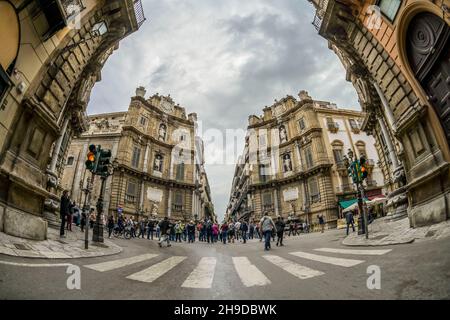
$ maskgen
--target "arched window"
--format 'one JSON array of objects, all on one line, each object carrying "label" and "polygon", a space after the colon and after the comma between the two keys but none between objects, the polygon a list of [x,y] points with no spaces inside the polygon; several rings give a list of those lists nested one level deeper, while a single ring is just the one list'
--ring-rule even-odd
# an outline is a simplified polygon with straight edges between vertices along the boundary
[{"label": "arched window", "polygon": [[356,144],[355,143],[358,152],[358,156],[361,157],[363,155],[367,158],[366,148],[366,144],[362,141],[357,141]]},{"label": "arched window", "polygon": [[343,149],[344,145],[342,141],[338,140],[335,140],[331,143],[333,152],[334,159],[336,164],[338,164],[342,163],[344,154],[343,153]]}]

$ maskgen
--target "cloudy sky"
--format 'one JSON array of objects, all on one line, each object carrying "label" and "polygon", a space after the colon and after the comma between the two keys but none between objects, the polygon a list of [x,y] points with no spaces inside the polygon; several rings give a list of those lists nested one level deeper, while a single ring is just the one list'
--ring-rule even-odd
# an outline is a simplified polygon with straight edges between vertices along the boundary
[{"label": "cloudy sky", "polygon": [[[109,59],[102,72],[102,80],[94,87],[88,110],[89,114],[126,110],[136,87],[142,85],[146,87],[148,96],[157,93],[165,95],[170,94],[177,103],[186,108],[187,113],[196,112],[201,122],[202,131],[211,133],[224,132],[228,129],[246,129],[249,114],[261,115],[264,107],[289,94],[295,97],[300,90],[305,89],[315,99],[335,102],[338,106],[359,110],[356,94],[351,84],[345,81],[345,72],[337,57],[328,49],[326,40],[319,36],[311,23],[314,14],[312,6],[304,0],[142,0],[147,20],[139,30],[122,41],[119,49]],[[233,150],[243,151],[243,138],[229,141],[205,137],[207,160],[207,170],[217,215],[222,218],[228,201],[234,169],[229,155],[234,155]]]}]

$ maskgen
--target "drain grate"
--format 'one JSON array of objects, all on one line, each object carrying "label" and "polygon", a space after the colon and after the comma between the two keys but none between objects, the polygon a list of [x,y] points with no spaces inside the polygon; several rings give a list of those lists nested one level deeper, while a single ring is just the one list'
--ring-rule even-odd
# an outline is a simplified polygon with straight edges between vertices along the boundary
[{"label": "drain grate", "polygon": [[19,243],[14,243],[14,245],[17,249],[22,250],[31,250],[31,249],[28,245]]}]

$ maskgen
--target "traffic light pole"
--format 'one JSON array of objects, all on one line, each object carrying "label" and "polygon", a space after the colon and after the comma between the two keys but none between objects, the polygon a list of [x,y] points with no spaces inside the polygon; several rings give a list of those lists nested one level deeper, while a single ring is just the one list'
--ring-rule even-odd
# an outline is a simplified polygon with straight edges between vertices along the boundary
[{"label": "traffic light pole", "polygon": [[359,195],[361,199],[361,207],[363,215],[364,226],[365,236],[367,240],[369,236],[368,227],[368,223],[367,210],[365,205],[364,207],[364,191],[363,184],[361,183],[358,184],[359,190]]},{"label": "traffic light pole", "polygon": [[96,207],[97,209],[97,214],[96,221],[94,225],[93,236],[93,241],[96,242],[104,242],[103,234],[104,232],[104,228],[102,219],[103,211],[103,201],[105,190],[105,183],[107,176],[101,176],[101,190],[100,195],[98,199]]},{"label": "traffic light pole", "polygon": [[87,251],[88,247],[88,238],[89,224],[90,204],[90,197],[93,184],[95,175],[92,173],[91,179],[87,181],[87,186],[85,190],[85,200],[84,204],[83,209],[85,216],[85,248]]}]

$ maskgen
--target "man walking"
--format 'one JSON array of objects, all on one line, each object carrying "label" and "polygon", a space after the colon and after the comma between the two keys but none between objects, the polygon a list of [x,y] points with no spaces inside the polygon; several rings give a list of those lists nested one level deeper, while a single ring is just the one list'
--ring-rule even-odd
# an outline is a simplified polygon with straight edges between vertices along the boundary
[{"label": "man walking", "polygon": [[285,223],[282,216],[278,216],[277,222],[275,223],[277,232],[277,241],[276,245],[279,246],[284,246],[283,243],[283,238],[285,226]]},{"label": "man walking", "polygon": [[355,232],[354,221],[354,219],[352,211],[349,211],[346,215],[346,226],[347,224],[346,230],[346,234],[349,235],[349,227],[351,224],[353,231],[354,232]]},{"label": "man walking", "polygon": [[164,217],[164,220],[163,220],[159,223],[161,235],[161,238],[159,242],[158,243],[160,247],[162,247],[162,243],[165,242],[167,242],[167,247],[169,247],[171,246],[170,241],[170,237],[169,239],[171,227],[168,217]]},{"label": "man walking", "polygon": [[242,233],[242,239],[244,244],[245,244],[247,240],[247,236],[248,226],[246,221],[244,220],[241,224],[240,229]]},{"label": "man walking", "polygon": [[150,219],[149,220],[147,226],[148,230],[147,228],[147,239],[150,240],[150,236],[152,241],[153,239],[153,234],[154,230],[153,232],[154,226],[154,220]]},{"label": "man walking", "polygon": [[64,231],[66,223],[66,218],[69,213],[70,200],[68,196],[68,191],[64,190],[61,198],[60,205],[60,216],[61,220],[60,233],[60,237],[63,238],[65,237]]},{"label": "man walking", "polygon": [[226,244],[227,242],[228,225],[226,221],[224,221],[224,222],[221,226],[221,235],[223,242],[223,244]]},{"label": "man walking", "polygon": [[272,232],[276,227],[271,217],[266,212],[261,220],[261,229],[263,233],[265,241],[265,251],[269,251],[271,247],[270,243]]},{"label": "man walking", "polygon": [[189,224],[188,224],[186,228],[188,233],[188,243],[194,243],[195,239],[195,229],[196,227],[193,220],[191,220]]}]

